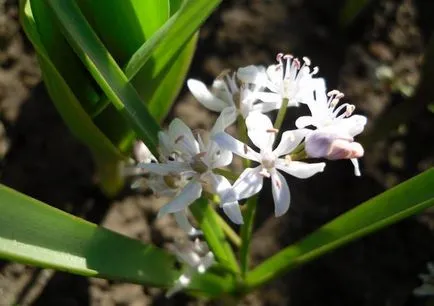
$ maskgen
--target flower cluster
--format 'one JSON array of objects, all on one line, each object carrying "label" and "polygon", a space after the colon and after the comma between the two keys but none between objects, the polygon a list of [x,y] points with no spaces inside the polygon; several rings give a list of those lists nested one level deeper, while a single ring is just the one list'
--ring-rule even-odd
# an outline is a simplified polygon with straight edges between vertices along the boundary
[{"label": "flower cluster", "polygon": [[[303,180],[325,170],[326,163],[315,159],[350,159],[354,165],[355,175],[360,176],[358,160],[364,153],[363,147],[353,139],[362,132],[367,121],[366,117],[353,114],[355,106],[347,103],[339,104],[344,95],[336,90],[327,92],[324,79],[316,77],[318,67],[311,68],[309,58],[297,59],[290,55],[277,54],[277,63],[266,68],[262,66],[250,66],[239,68],[236,72],[225,71],[215,79],[210,89],[202,82],[192,79],[188,80],[187,85],[194,97],[205,107],[220,114],[210,131],[193,131],[179,119],[174,119],[170,124],[167,131],[159,133],[159,158],[155,158],[142,142],[134,149],[138,163],[134,174],[146,174],[145,184],[157,195],[170,196],[171,200],[159,210],[159,216],[173,213],[178,224],[190,235],[196,237],[202,233],[191,225],[187,217],[188,206],[200,197],[212,194],[218,196],[221,208],[229,219],[236,224],[242,224],[244,220],[241,212],[240,201],[259,193],[265,179],[271,179],[275,216],[281,216],[288,211],[290,204],[290,190],[284,175],[290,175]],[[177,291],[187,284],[193,273],[203,273],[202,264],[208,267],[212,262],[210,253],[203,260],[189,252],[196,260],[186,260],[189,267],[188,277],[181,276],[173,290]],[[294,124],[296,129],[284,131],[280,130],[287,109],[293,107],[305,107],[311,115],[299,117]],[[245,169],[237,175],[228,170],[233,160],[233,153],[245,159]],[[237,121],[238,136],[249,140],[253,146],[237,139],[227,133],[226,129]],[[277,119],[274,123],[266,114],[278,109]]]},{"label": "flower cluster", "polygon": [[[187,84],[191,92],[202,105],[211,110],[220,113],[210,133],[203,131],[194,132],[179,119],[174,119],[166,132],[159,132],[159,156],[158,160],[141,144],[136,151],[136,155],[140,156],[138,166],[144,172],[149,173],[146,184],[157,195],[163,195],[173,197],[171,201],[161,208],[159,216],[174,213],[179,225],[192,235],[200,233],[190,225],[186,215],[186,208],[205,192],[219,195],[220,205],[230,220],[238,224],[244,223],[238,201],[251,197],[262,189],[264,179],[271,178],[276,217],[281,216],[288,210],[290,203],[290,191],[283,173],[302,179],[308,178],[325,169],[325,162],[305,162],[309,158],[334,160],[339,159],[350,159],[354,165],[356,175],[360,175],[357,159],[364,155],[363,147],[354,141],[354,137],[362,132],[367,121],[366,117],[353,114],[355,106],[347,103],[339,104],[344,95],[336,90],[327,92],[324,79],[316,77],[318,67],[311,68],[309,59],[304,57],[302,61],[290,55],[277,54],[277,63],[266,68],[262,66],[249,66],[240,68],[235,72],[225,71],[213,82],[210,91],[203,82],[192,79],[188,80]],[[299,107],[305,105],[311,114],[299,117],[295,122],[295,130],[279,131],[266,114],[273,110],[286,111],[286,107]],[[232,184],[221,169],[230,165],[233,157],[232,153],[254,162],[257,166],[246,168]],[[235,123],[238,116],[242,118],[246,128],[248,137],[257,150],[226,133],[226,128]],[[275,144],[276,138],[280,138],[279,144]]]}]

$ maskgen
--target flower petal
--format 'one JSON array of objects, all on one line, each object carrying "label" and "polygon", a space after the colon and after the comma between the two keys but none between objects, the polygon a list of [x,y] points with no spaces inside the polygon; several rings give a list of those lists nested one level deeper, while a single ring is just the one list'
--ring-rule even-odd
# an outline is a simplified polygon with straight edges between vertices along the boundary
[{"label": "flower petal", "polygon": [[275,216],[278,217],[283,215],[288,209],[290,205],[290,193],[288,185],[283,175],[278,172],[279,171],[275,171],[271,174],[272,186],[272,192],[274,201],[275,209]]},{"label": "flower petal", "polygon": [[250,65],[248,66],[239,68],[237,71],[237,78],[244,83],[252,84],[256,85],[260,87],[263,87],[267,78],[265,67],[261,66],[258,66]]},{"label": "flower petal", "polygon": [[345,130],[350,135],[353,137],[363,132],[365,126],[367,122],[367,118],[365,116],[359,115],[353,115],[353,116],[339,120],[336,124],[337,128]]},{"label": "flower petal", "polygon": [[237,115],[237,111],[235,107],[231,106],[229,106],[222,110],[213,127],[211,130],[210,134],[213,135],[219,132],[224,132],[226,128],[233,124],[236,120]]},{"label": "flower petal", "polygon": [[231,202],[227,202],[222,204],[221,206],[224,212],[231,221],[236,224],[243,224],[243,216],[242,216],[240,207],[238,201],[235,201]]},{"label": "flower petal", "polygon": [[190,157],[194,156],[199,153],[200,153],[199,144],[196,140],[191,130],[182,120],[176,118],[169,124],[169,135],[171,139],[177,148],[185,154],[189,155]]},{"label": "flower petal", "polygon": [[282,98],[280,94],[272,92],[257,92],[255,95],[255,97],[265,103],[274,103],[276,104],[276,108],[280,108],[281,102],[282,102]]},{"label": "flower petal", "polygon": [[262,189],[263,183],[263,176],[259,173],[261,169],[261,166],[254,168],[246,168],[242,173],[233,185],[233,191],[235,192],[237,199],[241,199],[248,198],[257,193]]},{"label": "flower petal", "polygon": [[174,216],[177,223],[180,228],[190,236],[197,236],[202,235],[202,231],[199,230],[193,227],[189,221],[186,214],[185,210],[183,211],[179,211],[174,213]]},{"label": "flower petal", "polygon": [[311,131],[307,129],[299,129],[295,130],[285,131],[282,135],[281,140],[278,146],[273,152],[276,156],[280,156],[285,155],[291,152],[302,142],[303,138],[307,136]]},{"label": "flower petal", "polygon": [[194,97],[205,107],[213,111],[217,112],[221,112],[224,108],[228,106],[228,103],[226,103],[212,94],[207,88],[204,83],[194,79],[189,79],[187,82],[187,86]]},{"label": "flower petal", "polygon": [[183,188],[179,194],[168,203],[159,210],[158,217],[161,217],[169,213],[172,213],[184,210],[188,206],[201,196],[202,190],[202,185],[198,182],[196,180],[192,180]]},{"label": "flower petal", "polygon": [[310,125],[311,125],[315,126],[314,122],[314,118],[311,116],[300,116],[295,122],[296,127],[300,129],[300,128],[304,128]]},{"label": "flower petal", "polygon": [[208,166],[211,169],[220,168],[228,165],[232,162],[233,156],[232,152],[228,150],[221,148],[215,141],[211,139],[207,149],[206,151],[206,155],[204,157],[204,161]]},{"label": "flower petal", "polygon": [[226,133],[217,133],[213,138],[216,143],[222,148],[230,151],[244,158],[259,162],[260,154],[256,152],[248,146]]},{"label": "flower petal", "polygon": [[265,115],[261,113],[257,112],[252,112],[246,119],[246,124],[248,131],[248,136],[255,146],[262,150],[270,150],[274,142],[276,132],[273,132],[273,126],[271,120]]},{"label": "flower petal", "polygon": [[298,178],[303,179],[308,178],[319,172],[323,171],[325,167],[325,163],[308,163],[296,161],[292,161],[288,162],[283,159],[278,159],[276,162],[276,168]]},{"label": "flower petal", "polygon": [[160,175],[168,175],[172,173],[180,173],[188,171],[192,171],[191,166],[189,166],[189,164],[182,162],[171,162],[169,163],[164,163],[160,164],[152,163],[138,163],[137,166],[138,168],[146,170],[146,171]]}]

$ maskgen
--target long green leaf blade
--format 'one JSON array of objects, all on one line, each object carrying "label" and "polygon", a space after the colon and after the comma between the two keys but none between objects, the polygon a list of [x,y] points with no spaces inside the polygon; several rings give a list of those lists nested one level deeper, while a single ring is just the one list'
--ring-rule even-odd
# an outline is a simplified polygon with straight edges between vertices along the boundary
[{"label": "long green leaf blade", "polygon": [[78,218],[26,196],[0,184],[0,257],[7,259],[45,267],[53,268],[87,276],[94,276],[159,286],[170,286],[179,274],[174,269],[174,258],[165,252],[150,245],[146,245]]},{"label": "long green leaf blade", "polygon": [[159,126],[149,113],[136,91],[105,47],[94,32],[74,1],[67,1],[47,0],[47,1],[57,18],[67,39],[70,43],[84,64],[110,100],[121,113],[131,120],[131,123],[139,137],[143,140],[155,155],[157,152],[157,134],[159,130]]},{"label": "long green leaf blade", "polygon": [[[50,268],[90,277],[97,277],[161,287],[170,287],[179,276],[180,272],[174,269],[174,257],[166,252],[153,246],[144,244],[138,241],[116,233],[52,207],[0,184],[0,258],[15,261],[46,268]],[[187,289],[199,292],[208,296],[219,296],[224,292],[230,292],[233,288],[234,284],[223,277],[207,273],[200,275],[196,275]]]},{"label": "long green leaf blade", "polygon": [[131,81],[152,56],[158,60],[158,66],[154,68],[154,74],[158,74],[164,67],[167,60],[160,60],[163,58],[170,59],[189,39],[197,30],[202,23],[222,0],[197,1],[195,0],[185,0],[178,11],[147,41],[138,49],[127,64],[125,70],[125,74]]},{"label": "long green leaf blade", "polygon": [[386,226],[392,224],[434,205],[434,167],[419,175],[373,198],[331,221],[301,241],[286,248],[264,262],[247,275],[246,283],[249,288],[254,288],[268,281],[297,266],[301,265],[353,240],[359,238]]},{"label": "long green leaf blade", "polygon": [[112,144],[107,138],[95,125],[80,104],[72,91],[68,86],[54,66],[51,62],[40,40],[33,18],[30,7],[29,1],[21,1],[21,13],[20,17],[21,23],[27,35],[34,46],[40,60],[41,64],[45,66],[44,72],[50,73],[44,78],[49,91],[53,91],[54,96],[58,95],[68,102],[62,103],[56,103],[61,100],[56,98],[54,102],[59,110],[62,117],[67,123],[73,134],[89,146],[93,152],[100,155],[104,155],[109,159],[123,158],[123,155]]}]

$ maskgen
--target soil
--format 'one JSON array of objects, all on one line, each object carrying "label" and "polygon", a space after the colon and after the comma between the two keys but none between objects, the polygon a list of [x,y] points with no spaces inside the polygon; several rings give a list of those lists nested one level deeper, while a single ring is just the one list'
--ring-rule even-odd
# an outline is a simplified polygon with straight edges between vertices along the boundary
[{"label": "soil", "polygon": [[[346,93],[346,99],[357,106],[357,112],[369,117],[368,133],[374,131],[377,124],[387,117],[388,112],[410,95],[419,81],[422,58],[434,25],[432,14],[434,5],[431,1],[387,0],[371,1],[349,26],[340,26],[338,14],[346,1],[296,0],[225,0],[202,27],[197,51],[188,76],[209,83],[225,68],[235,68],[251,64],[271,64],[277,52],[289,52],[298,56],[308,56],[326,79],[329,88],[336,88]],[[156,214],[163,201],[125,189],[116,199],[108,199],[96,188],[94,166],[88,150],[71,136],[53,106],[43,86],[34,52],[19,26],[16,0],[0,0],[0,181],[4,184],[61,209],[131,237],[162,246],[181,234],[170,218],[157,219]],[[419,285],[418,273],[425,272],[425,264],[434,258],[433,213],[428,211],[348,245],[302,267],[245,298],[240,304],[247,305],[338,306],[342,305],[379,306],[427,305],[428,299],[413,297],[412,290]],[[285,217],[273,218],[268,185],[261,196],[252,251],[254,265],[308,234],[336,216],[392,186],[431,167],[434,159],[434,141],[433,114],[423,107],[420,112],[409,118],[385,138],[370,147],[362,161],[363,177],[355,178],[349,161],[329,162],[325,173],[308,180],[298,180],[288,177],[292,195],[291,207]],[[175,298],[166,300],[163,290],[84,277],[0,261],[0,305],[194,305],[211,304],[180,294]],[[193,128],[205,128],[211,125],[215,115],[202,108],[184,87],[169,118],[180,117]]]}]

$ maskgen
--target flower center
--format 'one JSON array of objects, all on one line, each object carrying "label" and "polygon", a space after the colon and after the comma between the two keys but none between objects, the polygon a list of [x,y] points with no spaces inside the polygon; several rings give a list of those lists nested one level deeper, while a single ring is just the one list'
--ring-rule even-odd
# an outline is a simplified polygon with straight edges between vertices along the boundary
[{"label": "flower center", "polygon": [[208,153],[204,152],[200,152],[202,153],[197,154],[193,157],[191,162],[190,165],[194,171],[201,174],[206,172],[207,170],[208,172],[208,167],[204,161],[203,162],[202,157],[206,155]]},{"label": "flower center", "polygon": [[274,168],[275,166],[275,161],[276,159],[273,153],[268,151],[269,152],[262,152],[261,155],[261,163],[263,167],[267,170],[270,170]]},{"label": "flower center", "polygon": [[163,177],[163,179],[165,183],[169,188],[173,189],[177,189],[181,187],[182,179],[180,175],[175,173],[171,173]]}]

